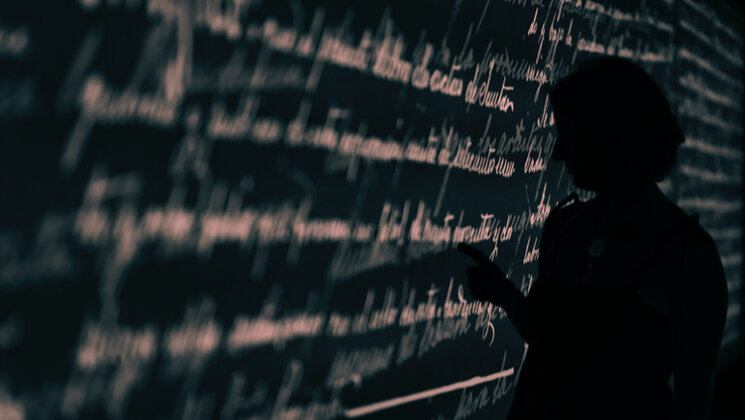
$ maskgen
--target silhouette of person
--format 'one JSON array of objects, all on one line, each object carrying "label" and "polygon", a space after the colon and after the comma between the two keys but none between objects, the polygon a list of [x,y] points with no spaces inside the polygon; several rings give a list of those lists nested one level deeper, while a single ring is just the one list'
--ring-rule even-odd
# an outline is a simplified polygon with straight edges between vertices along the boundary
[{"label": "silhouette of person", "polygon": [[661,193],[656,184],[670,172],[683,135],[665,98],[650,76],[631,62],[620,58],[601,58],[585,62],[571,74],[555,83],[550,92],[558,135],[551,159],[562,161],[578,187],[596,192],[595,198],[583,203],[574,193],[560,202],[545,220],[540,245],[538,279],[525,297],[495,264],[473,247],[462,243],[458,247],[479,264],[467,270],[469,288],[474,298],[501,306],[529,347],[520,370],[508,419],[708,419],[716,365],[726,317],[728,285],[715,243],[698,223],[698,214],[689,216]]}]

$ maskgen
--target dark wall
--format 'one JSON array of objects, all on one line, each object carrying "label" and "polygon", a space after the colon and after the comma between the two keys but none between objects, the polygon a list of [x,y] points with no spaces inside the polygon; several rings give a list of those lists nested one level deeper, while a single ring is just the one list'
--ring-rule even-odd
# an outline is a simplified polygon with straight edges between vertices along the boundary
[{"label": "dark wall", "polygon": [[717,243],[732,291],[723,348],[731,352],[741,343],[743,29],[740,10],[687,0],[610,2],[535,0],[336,2],[189,0],[81,0],[77,2],[19,2],[0,11],[0,332],[0,417],[25,418],[329,418],[367,414],[376,418],[505,418],[526,346],[498,308],[473,301],[465,289],[463,274],[468,261],[454,250],[455,242],[470,242],[491,256],[526,294],[535,278],[540,234],[547,213],[571,191],[590,199],[591,193],[576,190],[563,166],[549,160],[556,138],[547,87],[581,60],[601,54],[630,57],[651,74],[667,94],[686,136],[675,172],[659,187],[689,213],[700,212],[701,222]]}]

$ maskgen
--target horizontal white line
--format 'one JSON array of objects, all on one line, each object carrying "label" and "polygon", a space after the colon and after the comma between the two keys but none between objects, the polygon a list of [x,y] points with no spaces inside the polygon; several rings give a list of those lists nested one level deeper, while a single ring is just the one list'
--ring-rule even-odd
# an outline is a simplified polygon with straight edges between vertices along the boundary
[{"label": "horizontal white line", "polygon": [[721,183],[726,183],[735,184],[742,183],[741,177],[728,175],[728,174],[701,169],[687,165],[680,165],[679,168],[681,173],[693,178],[696,178],[703,181]]},{"label": "horizontal white line", "polygon": [[731,77],[712,65],[709,61],[701,57],[697,54],[685,48],[679,48],[678,51],[679,57],[696,63],[699,67],[708,71],[715,76],[716,76],[721,80],[726,82],[738,89],[742,90],[742,82]]},{"label": "horizontal white line", "polygon": [[714,26],[718,28],[723,32],[727,34],[734,40],[738,43],[742,45],[742,38],[738,35],[734,33],[731,29],[720,22],[719,18],[716,13],[712,10],[708,9],[706,6],[698,4],[691,0],[683,0],[683,2],[687,4],[694,10],[711,21],[713,22]]},{"label": "horizontal white line", "polygon": [[723,32],[727,34],[734,40],[739,44],[742,44],[742,38],[733,32],[733,30],[723,24],[718,20],[714,21],[714,27],[719,29]]},{"label": "horizontal white line", "polygon": [[736,160],[743,160],[743,152],[737,149],[724,146],[719,146],[708,143],[705,141],[700,139],[687,137],[681,147],[692,149],[709,154]]},{"label": "horizontal white line", "polygon": [[485,376],[477,376],[470,379],[439,387],[428,390],[422,391],[405,396],[397,397],[379,402],[361,406],[356,408],[346,409],[344,413],[346,417],[352,418],[363,416],[368,414],[419,400],[424,399],[441,394],[478,385],[482,383],[488,382],[514,374],[514,368],[510,368],[505,370]]},{"label": "horizontal white line", "polygon": [[709,235],[716,240],[729,240],[740,239],[742,235],[741,229],[737,228],[727,228],[723,229],[712,229],[708,230]]},{"label": "horizontal white line", "polygon": [[680,207],[721,212],[737,211],[741,209],[741,203],[737,201],[728,201],[716,199],[690,198],[685,199],[681,199],[677,202]]},{"label": "horizontal white line", "polygon": [[684,19],[679,20],[680,27],[684,29],[706,44],[712,49],[717,52],[731,63],[737,67],[742,67],[743,63],[742,59],[736,55],[729,52],[721,45],[716,37],[713,43],[711,38],[694,27],[695,26]]},{"label": "horizontal white line", "polygon": [[728,107],[737,111],[741,111],[741,107],[737,100],[725,94],[720,93],[708,87],[704,81],[700,77],[698,78],[689,73],[679,78],[679,84],[682,86],[699,94],[713,102]]},{"label": "horizontal white line", "polygon": [[731,266],[740,264],[742,261],[742,256],[739,254],[731,254],[729,255],[721,256],[721,261],[723,266]]},{"label": "horizontal white line", "polygon": [[680,27],[684,29],[698,38],[705,43],[711,45],[711,39],[706,35],[701,32],[697,29],[690,23],[685,20],[681,19],[679,21]]}]

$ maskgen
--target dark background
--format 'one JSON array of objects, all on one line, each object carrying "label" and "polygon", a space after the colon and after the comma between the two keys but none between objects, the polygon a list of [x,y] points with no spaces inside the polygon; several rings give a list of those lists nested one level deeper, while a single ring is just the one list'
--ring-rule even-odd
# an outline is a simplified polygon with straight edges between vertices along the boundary
[{"label": "dark background", "polygon": [[[276,415],[281,385],[292,366],[302,365],[302,378],[287,403],[308,408],[315,401],[333,401],[335,390],[326,383],[335,358],[343,353],[391,345],[397,353],[409,328],[398,325],[359,335],[331,337],[325,328],[318,335],[231,352],[227,338],[239,319],[284,319],[301,314],[354,314],[362,311],[368,294],[374,292],[373,309],[383,308],[385,293],[395,293],[395,308],[427,302],[427,290],[438,289],[435,300],[442,306],[448,287],[462,285],[466,262],[454,249],[453,237],[439,244],[410,235],[418,210],[434,225],[480,226],[484,214],[515,231],[499,242],[495,261],[526,289],[538,268],[523,258],[541,235],[541,212],[575,191],[587,200],[592,194],[576,190],[561,166],[551,161],[541,171],[524,173],[527,150],[488,152],[522,120],[528,144],[532,127],[537,143],[530,156],[550,156],[554,131],[546,101],[547,84],[568,72],[574,63],[598,54],[578,49],[579,40],[623,47],[663,88],[687,137],[674,173],[659,187],[689,213],[697,212],[717,243],[732,290],[712,417],[742,416],[743,362],[742,209],[743,8],[734,2],[654,1],[561,2],[557,1],[255,2],[242,5],[237,36],[219,16],[233,16],[235,2],[194,0],[179,5],[153,0],[84,0],[61,2],[18,2],[0,12],[0,338],[0,403],[25,409],[26,418],[269,418]],[[472,314],[469,332],[337,390],[343,407],[352,408],[497,372],[521,364],[524,345],[510,323],[494,314],[493,327],[485,337]],[[325,128],[395,143],[470,153],[515,163],[513,175],[484,174],[450,165],[343,152],[339,146],[321,146],[312,137]],[[427,44],[433,49],[426,68],[448,74],[455,63],[464,91],[453,97],[375,75],[376,54],[385,51],[417,66],[423,62]],[[470,394],[496,385],[492,382],[377,412],[372,417],[454,418]],[[372,228],[372,236],[365,240],[330,238],[300,243],[297,236],[277,236],[278,226],[313,220]],[[500,62],[493,71],[488,90],[499,91],[503,79],[514,108],[502,112],[463,100],[478,63],[483,71],[490,57]],[[265,216],[248,237],[204,242],[207,220],[241,213]],[[354,69],[317,53],[323,33],[355,47],[370,39],[365,71]],[[275,27],[317,36],[311,56],[281,50]],[[215,134],[209,123],[222,108],[230,117],[246,112],[249,128],[233,136]],[[173,109],[174,117],[158,121],[122,105],[126,96],[154,101],[149,111]],[[384,214],[408,211],[402,237],[381,239]],[[147,236],[144,226],[161,211],[171,223],[184,213],[195,217],[189,230],[160,221],[160,233]],[[504,418],[512,393],[471,412],[475,418]],[[165,338],[181,326],[196,330],[179,358]],[[200,353],[198,342],[215,328],[222,332],[214,348]],[[570,31],[574,43],[551,42],[550,26]],[[275,139],[261,138],[259,121],[281,127]],[[92,366],[83,361],[88,347],[107,355]],[[303,121],[306,135],[295,143],[290,127],[293,121]],[[486,253],[495,248],[493,232],[475,244]],[[438,320],[416,324],[419,341]],[[548,79],[541,86],[525,74],[541,70]],[[361,255],[343,271],[339,262],[352,255]],[[229,405],[234,391],[242,396],[239,408]],[[105,93],[121,102],[106,108]],[[260,69],[268,79],[250,84]]]}]

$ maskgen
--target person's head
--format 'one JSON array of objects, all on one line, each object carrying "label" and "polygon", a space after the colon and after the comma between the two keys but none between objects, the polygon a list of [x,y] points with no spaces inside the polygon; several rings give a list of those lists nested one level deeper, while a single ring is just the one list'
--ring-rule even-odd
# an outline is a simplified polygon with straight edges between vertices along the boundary
[{"label": "person's head", "polygon": [[554,112],[558,136],[552,156],[553,160],[564,161],[578,187],[596,191],[606,191],[641,188],[663,179],[672,169],[679,145],[684,141],[684,136],[662,92],[650,76],[629,60],[612,57],[604,57],[586,61],[577,67],[576,71],[555,83],[549,93]]}]

